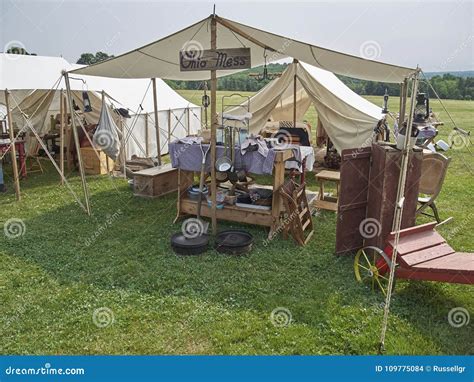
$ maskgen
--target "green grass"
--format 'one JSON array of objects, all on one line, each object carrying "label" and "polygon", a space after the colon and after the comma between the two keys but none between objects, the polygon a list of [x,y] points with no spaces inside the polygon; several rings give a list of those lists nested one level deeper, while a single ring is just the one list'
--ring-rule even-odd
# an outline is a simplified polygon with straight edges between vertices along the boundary
[{"label": "green grass", "polygon": [[[265,246],[266,231],[260,227],[243,226],[255,235],[255,248],[249,257],[239,258],[223,256],[212,250],[200,257],[186,258],[174,256],[169,244],[170,234],[180,230],[180,224],[173,224],[176,196],[172,195],[154,200],[135,199],[124,180],[105,177],[88,177],[92,198],[93,217],[87,218],[66,190],[58,185],[58,177],[50,166],[46,174],[33,174],[22,182],[23,200],[17,203],[12,192],[11,176],[7,173],[8,194],[0,196],[0,224],[12,218],[21,219],[26,228],[23,236],[11,240],[2,234],[0,241],[0,354],[337,354],[372,354],[376,352],[382,317],[382,296],[355,283],[351,257],[334,257],[335,215],[326,211],[314,218],[315,235],[305,248],[295,246],[291,240],[275,239]],[[386,346],[389,354],[468,354],[473,352],[472,324],[457,329],[448,324],[448,312],[454,307],[463,307],[474,315],[473,290],[470,286],[429,282],[399,281],[394,295]],[[438,229],[457,251],[474,251],[472,174],[473,158],[464,150],[451,150],[453,162],[438,204],[443,217],[454,216],[454,221]],[[462,127],[472,130],[473,102],[447,101],[448,108]],[[270,320],[270,313],[279,306],[291,311],[292,323],[287,327],[275,327]],[[93,324],[93,312],[102,306],[112,310],[114,318],[112,325],[102,328]],[[81,190],[77,173],[68,177],[77,193]],[[308,175],[310,189],[316,189],[313,177]],[[219,227],[235,227],[239,225],[223,223]],[[99,235],[90,245],[86,244],[95,234]],[[449,129],[447,125],[441,135],[447,136]]]}]

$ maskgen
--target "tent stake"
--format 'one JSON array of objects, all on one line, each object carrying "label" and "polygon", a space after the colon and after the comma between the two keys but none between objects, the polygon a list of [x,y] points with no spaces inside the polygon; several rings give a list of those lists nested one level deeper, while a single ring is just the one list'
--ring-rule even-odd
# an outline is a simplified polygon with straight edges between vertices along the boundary
[{"label": "tent stake", "polygon": [[156,84],[156,78],[152,78],[153,94],[154,109],[155,121],[156,136],[157,146],[157,154],[158,164],[160,167],[161,163],[161,150],[160,137],[160,133],[158,117],[157,93]]},{"label": "tent stake", "polygon": [[85,200],[86,211],[89,216],[91,215],[91,210],[89,200],[89,195],[86,180],[80,147],[80,143],[75,121],[72,95],[68,73],[65,70],[63,73],[65,79],[69,108],[71,115],[71,119],[72,129],[74,140],[76,152],[78,160],[80,176]]},{"label": "tent stake", "polygon": [[[211,211],[212,231],[215,236],[217,233],[216,202],[216,195],[217,189],[215,163],[216,161],[216,131],[218,122],[216,105],[217,79],[217,74],[216,70],[211,70],[211,140],[210,144],[211,154]],[[211,19],[211,49],[217,49],[217,31],[216,18],[214,15]]]},{"label": "tent stake", "polygon": [[14,181],[15,192],[17,201],[21,201],[20,187],[18,169],[16,158],[16,153],[15,138],[13,128],[13,122],[11,114],[11,110],[9,104],[9,99],[10,91],[7,89],[5,89],[5,104],[7,111],[8,122],[8,126],[10,142],[10,149],[12,165]]}]

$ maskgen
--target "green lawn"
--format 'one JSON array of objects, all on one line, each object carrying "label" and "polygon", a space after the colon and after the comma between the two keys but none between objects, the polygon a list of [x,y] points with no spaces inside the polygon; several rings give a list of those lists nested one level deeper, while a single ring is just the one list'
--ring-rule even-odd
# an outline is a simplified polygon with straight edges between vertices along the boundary
[{"label": "green lawn", "polygon": [[[376,352],[382,317],[382,296],[355,283],[351,257],[334,257],[335,214],[324,212],[314,218],[315,234],[308,246],[299,248],[290,240],[275,239],[265,246],[266,233],[262,228],[246,226],[255,236],[255,248],[249,257],[233,258],[211,251],[200,257],[185,258],[174,256],[169,244],[170,234],[180,230],[180,224],[173,224],[176,196],[171,195],[155,200],[135,199],[124,180],[105,177],[88,177],[92,198],[93,217],[86,218],[50,167],[45,175],[33,174],[22,182],[23,200],[17,203],[12,192],[11,175],[5,174],[10,193],[0,196],[0,222],[3,226],[8,219],[20,219],[24,225],[23,235],[17,238],[0,237],[0,354],[339,354],[372,354]],[[474,338],[471,324],[456,329],[448,323],[448,311],[460,306],[474,315],[473,288],[465,285],[399,281],[396,286],[386,345],[389,354],[472,354]],[[453,160],[445,186],[439,198],[439,207],[443,217],[453,216],[455,220],[439,229],[457,251],[474,251],[473,157],[464,149],[450,151]],[[472,130],[474,102],[446,101],[447,106],[462,128]],[[286,327],[273,326],[270,316],[275,308],[284,308],[291,312],[292,322]],[[76,192],[80,193],[79,177],[74,173],[69,177]],[[184,96],[197,102],[202,94],[183,91]],[[448,122],[441,135],[446,138],[451,128]],[[309,176],[309,188],[316,189],[313,177]],[[236,225],[221,223],[222,228]],[[393,110],[398,102],[392,98]],[[315,118],[314,110],[307,118]]]}]

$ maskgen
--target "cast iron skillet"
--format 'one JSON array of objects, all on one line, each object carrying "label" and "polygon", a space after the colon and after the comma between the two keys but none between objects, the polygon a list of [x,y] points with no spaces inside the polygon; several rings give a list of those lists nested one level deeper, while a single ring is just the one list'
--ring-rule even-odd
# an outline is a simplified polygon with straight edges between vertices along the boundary
[{"label": "cast iron skillet", "polygon": [[234,255],[243,255],[248,253],[251,251],[253,242],[253,236],[248,232],[241,230],[226,230],[218,233],[215,242],[215,247],[218,252]]}]

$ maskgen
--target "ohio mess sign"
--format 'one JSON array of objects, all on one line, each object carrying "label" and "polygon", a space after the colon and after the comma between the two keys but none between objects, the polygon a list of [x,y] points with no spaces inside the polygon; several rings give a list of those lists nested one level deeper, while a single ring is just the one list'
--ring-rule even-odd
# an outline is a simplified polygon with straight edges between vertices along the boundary
[{"label": "ohio mess sign", "polygon": [[235,48],[231,49],[199,50],[180,51],[180,71],[225,70],[246,69],[251,67],[250,52],[250,48]]}]

